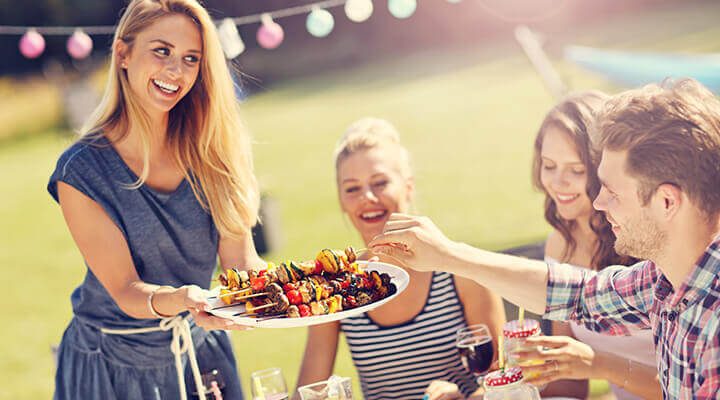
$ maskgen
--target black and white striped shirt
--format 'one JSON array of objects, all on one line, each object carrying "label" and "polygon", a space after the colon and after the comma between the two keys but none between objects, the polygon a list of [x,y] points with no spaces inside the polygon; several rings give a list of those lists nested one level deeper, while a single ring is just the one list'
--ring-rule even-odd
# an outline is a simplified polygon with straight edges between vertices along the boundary
[{"label": "black and white striped shirt", "polygon": [[391,326],[381,326],[376,323],[366,314],[341,320],[341,328],[346,337],[355,366],[358,372],[365,400],[398,399],[418,400],[423,397],[425,389],[433,380],[445,380],[455,383],[466,396],[477,390],[473,375],[464,369],[455,344],[455,333],[459,329],[467,326],[462,305],[458,297],[452,274],[444,273],[434,273],[428,297],[422,311],[408,322]]}]

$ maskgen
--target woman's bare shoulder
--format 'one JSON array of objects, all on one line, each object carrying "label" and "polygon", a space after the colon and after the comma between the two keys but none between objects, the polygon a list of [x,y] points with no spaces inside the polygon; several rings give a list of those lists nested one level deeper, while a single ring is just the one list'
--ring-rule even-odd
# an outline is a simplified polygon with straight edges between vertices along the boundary
[{"label": "woman's bare shoulder", "polygon": [[563,257],[566,246],[566,241],[558,230],[553,230],[548,236],[546,240],[545,247],[545,257],[554,259],[559,260]]}]

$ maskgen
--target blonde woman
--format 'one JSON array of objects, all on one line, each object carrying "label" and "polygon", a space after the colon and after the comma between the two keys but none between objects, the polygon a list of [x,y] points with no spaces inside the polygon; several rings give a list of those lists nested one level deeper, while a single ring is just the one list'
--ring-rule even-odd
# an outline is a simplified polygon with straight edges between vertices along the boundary
[{"label": "blonde woman", "polygon": [[[102,102],[83,129],[81,137],[61,155],[47,189],[59,203],[72,236],[87,265],[86,277],[70,297],[74,315],[61,341],[54,399],[186,399],[196,392],[205,399],[205,390],[222,391],[226,398],[242,399],[242,392],[229,339],[223,329],[244,328],[206,313],[205,293],[218,259],[223,268],[259,266],[263,264],[254,249],[249,231],[257,218],[258,200],[257,185],[253,175],[249,139],[240,121],[231,80],[210,15],[194,0],[131,0],[117,27],[113,43],[108,83]],[[203,387],[201,375],[215,371],[208,388]]]},{"label": "blonde woman", "polygon": [[[345,333],[360,379],[364,399],[413,399],[447,400],[464,398],[473,394],[477,388],[473,375],[463,368],[455,342],[455,331],[473,324],[486,324],[494,338],[500,333],[505,320],[501,299],[473,282],[444,273],[420,272],[408,269],[410,285],[394,300],[370,312],[338,322],[311,327],[297,385],[303,385],[326,379],[332,373],[340,333]],[[409,211],[414,188],[407,150],[400,144],[398,133],[390,123],[381,119],[365,118],[351,125],[339,143],[335,159],[338,195],[341,208],[366,244],[381,231],[391,213]]]}]

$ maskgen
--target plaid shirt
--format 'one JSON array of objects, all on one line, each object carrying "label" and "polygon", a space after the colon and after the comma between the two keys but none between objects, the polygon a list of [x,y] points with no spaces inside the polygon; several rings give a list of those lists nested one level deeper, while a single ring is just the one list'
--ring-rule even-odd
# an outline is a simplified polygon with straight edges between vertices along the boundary
[{"label": "plaid shirt", "polygon": [[664,399],[720,399],[720,236],[706,250],[679,290],[675,291],[670,283],[653,262],[643,261],[631,267],[615,266],[606,268],[598,272],[566,265],[549,265],[547,295],[546,318],[554,320],[570,320],[583,324],[589,329],[616,335],[626,334],[631,329],[653,329],[658,369]]}]

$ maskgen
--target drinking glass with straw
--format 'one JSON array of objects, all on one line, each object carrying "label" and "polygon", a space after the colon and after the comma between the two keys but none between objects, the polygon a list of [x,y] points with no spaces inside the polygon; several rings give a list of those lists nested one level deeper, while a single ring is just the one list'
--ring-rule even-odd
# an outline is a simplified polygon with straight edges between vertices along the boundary
[{"label": "drinking glass with straw", "polygon": [[483,382],[477,381],[484,388],[483,398],[487,400],[541,400],[537,387],[523,382],[523,373],[520,368],[507,365],[505,361],[505,343],[504,336],[498,337],[498,347],[499,355],[498,362],[499,370],[492,372],[484,377]]},{"label": "drinking glass with straw", "polygon": [[[505,363],[506,367],[540,365],[544,363],[544,360],[530,359],[518,359],[513,354],[519,351],[527,351],[533,348],[526,345],[526,338],[542,335],[539,322],[532,319],[525,319],[523,308],[519,308],[518,320],[510,321],[505,324],[503,328],[504,344]],[[529,374],[524,378],[531,379],[537,376],[536,374]]]}]

